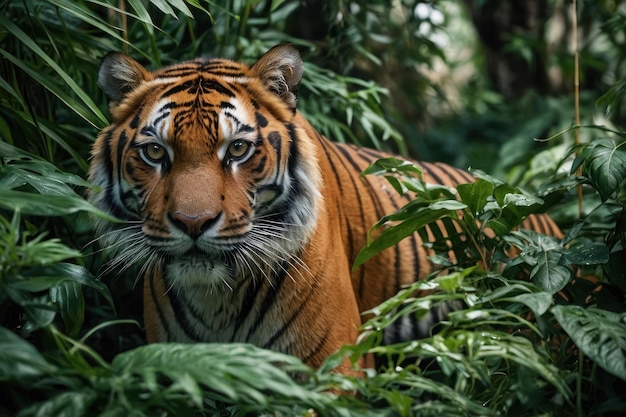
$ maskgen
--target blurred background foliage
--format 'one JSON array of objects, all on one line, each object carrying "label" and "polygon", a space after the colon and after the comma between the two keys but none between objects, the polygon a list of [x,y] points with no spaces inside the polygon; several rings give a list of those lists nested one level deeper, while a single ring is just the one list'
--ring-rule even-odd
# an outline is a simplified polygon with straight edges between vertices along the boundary
[{"label": "blurred background foliage", "polygon": [[[607,415],[624,408],[626,399],[617,387],[624,380],[624,293],[626,289],[623,143],[626,36],[626,3],[622,0],[579,0],[577,4],[580,75],[580,147],[574,149],[574,64],[572,2],[563,0],[352,0],[222,0],[0,0],[0,369],[0,415],[189,415],[223,415],[270,412],[274,415],[338,415],[375,415],[489,415],[496,414]],[[434,337],[418,345],[397,347],[384,353],[391,357],[432,356],[438,363],[432,378],[410,367],[371,376],[369,384],[321,371],[311,376],[305,391],[282,385],[289,377],[268,364],[280,361],[303,373],[309,372],[291,359],[251,350],[236,351],[259,362],[258,378],[272,374],[275,386],[257,386],[245,377],[254,364],[233,361],[229,346],[199,347],[182,355],[178,346],[136,350],[142,343],[140,290],[133,281],[106,270],[106,261],[95,244],[89,215],[103,215],[84,202],[89,151],[97,132],[108,124],[107,105],[96,79],[99,61],[108,51],[123,50],[151,68],[199,56],[222,56],[251,63],[273,45],[289,41],[299,48],[306,63],[299,108],[318,130],[335,140],[388,149],[419,159],[443,161],[462,168],[479,169],[539,195],[552,205],[551,213],[586,251],[590,270],[608,285],[589,299],[598,286],[590,283],[587,292],[572,295],[578,306],[601,305],[602,311],[554,309],[550,316],[566,329],[580,349],[566,342],[553,358],[537,352],[550,338],[538,338],[534,347],[510,338],[508,332],[486,334],[466,310],[451,319],[464,331]],[[211,368],[212,379],[183,365],[207,357],[241,368],[236,375],[222,368]],[[494,289],[500,280],[467,271],[468,285],[447,285],[450,298],[479,282]],[[464,356],[476,346],[494,345],[499,358]],[[362,397],[334,397],[320,392],[330,385],[362,393]],[[580,326],[604,322],[588,346]],[[545,302],[543,290],[528,283],[513,285]],[[542,315],[545,309],[518,303],[512,312]],[[380,310],[386,326],[401,297]],[[525,357],[537,361],[536,370],[515,366]],[[507,293],[484,301],[485,306],[499,302],[510,303]],[[493,312],[491,318],[505,327],[510,317]],[[534,334],[536,327],[523,325],[508,331]],[[585,183],[581,210],[574,187]],[[618,353],[602,355],[598,347],[604,342]],[[589,249],[588,242],[597,242],[608,255]],[[572,175],[569,168],[581,165],[583,175]],[[549,320],[541,317],[537,325],[543,333]],[[362,349],[373,348],[376,330]],[[607,355],[613,360],[607,365],[597,358]],[[617,156],[606,164],[605,153]],[[613,375],[606,367],[620,368]]]}]

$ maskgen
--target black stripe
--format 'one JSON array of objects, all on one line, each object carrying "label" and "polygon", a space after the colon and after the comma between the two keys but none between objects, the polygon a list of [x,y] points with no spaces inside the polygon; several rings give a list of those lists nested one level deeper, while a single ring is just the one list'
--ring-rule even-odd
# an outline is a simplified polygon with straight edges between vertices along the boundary
[{"label": "black stripe", "polygon": [[194,88],[194,84],[193,81],[188,81],[181,84],[175,85],[169,89],[164,92],[161,96],[161,98],[166,98],[177,93],[185,91],[191,93],[193,88]]},{"label": "black stripe", "polygon": [[255,112],[255,116],[257,121],[257,124],[262,128],[266,127],[268,125],[268,121],[267,120],[259,111]]},{"label": "black stripe", "polygon": [[427,162],[421,162],[420,165],[424,171],[424,172],[428,174],[434,178],[437,184],[439,184],[444,185],[445,183],[443,179],[433,171],[434,164]]},{"label": "black stripe", "polygon": [[282,327],[275,332],[271,337],[262,347],[266,349],[270,349],[273,345],[291,326],[300,315],[304,309],[304,307],[308,306],[309,300],[311,296],[317,288],[319,281],[317,280],[313,280],[313,284],[310,288],[306,298],[299,303],[298,307],[284,323]]},{"label": "black stripe", "polygon": [[207,80],[202,83],[202,88],[206,88],[220,93],[228,97],[233,98],[235,97],[235,95],[232,90],[232,89],[226,86],[222,85],[222,84],[215,80]]},{"label": "black stripe", "polygon": [[356,150],[358,150],[359,154],[363,155],[367,155],[370,159],[370,164],[376,160],[379,159],[389,156],[381,152],[368,148],[358,148],[357,146]]},{"label": "black stripe", "polygon": [[[282,159],[282,138],[278,132],[273,131],[268,134],[267,139],[275,150],[276,154],[276,169],[273,181],[275,183],[281,183],[280,178],[282,175],[281,169]],[[297,139],[292,129],[293,126],[289,125],[289,130],[291,142],[290,143],[290,153],[288,162],[290,169],[290,173],[292,173],[292,167],[297,166],[298,160],[297,145],[296,143]],[[259,127],[259,137],[263,136]],[[296,177],[292,175],[292,180],[297,181]]]},{"label": "black stripe", "polygon": [[184,303],[181,303],[179,299],[176,296],[176,291],[169,291],[167,294],[168,299],[170,300],[176,321],[179,325],[180,328],[185,334],[190,339],[198,342],[202,341],[201,337],[194,332],[192,324],[189,321],[186,314],[184,312]]},{"label": "black stripe", "polygon": [[301,359],[304,363],[308,363],[309,360],[314,356],[320,352],[327,342],[329,335],[329,328],[327,327],[324,329],[326,330],[322,338],[320,338],[318,342],[315,346],[309,353],[309,354],[302,358]]},{"label": "black stripe", "polygon": [[[296,134],[296,130],[294,125],[290,123],[287,127],[290,139],[289,148],[288,171],[292,179],[296,180],[297,178],[295,174],[300,163],[300,156],[298,146],[298,138]],[[280,156],[280,152],[278,155]]]},{"label": "black stripe", "polygon": [[236,334],[248,317],[259,295],[260,284],[254,279],[249,279],[250,282],[246,290],[246,292],[242,301],[240,310],[236,320],[234,329]]},{"label": "black stripe", "polygon": [[[156,274],[154,273],[148,275],[149,271],[144,275],[144,280],[149,278],[150,292],[154,306],[155,306],[159,320],[163,327],[168,339],[167,341],[171,341],[172,332],[168,324],[168,318],[161,307],[162,307],[159,301],[156,297],[156,292],[154,282],[156,278]],[[157,266],[154,264],[152,268],[154,272],[157,270]],[[161,272],[160,278],[163,279],[163,276]],[[161,265],[161,270],[163,268]]]},{"label": "black stripe", "polygon": [[282,262],[277,268],[276,274],[271,279],[272,281],[270,285],[266,285],[267,290],[261,302],[259,311],[253,324],[244,340],[249,342],[252,336],[258,328],[271,308],[280,298],[279,293],[287,275],[288,262]]},{"label": "black stripe", "polygon": [[[327,155],[331,166],[336,173],[336,177],[338,177],[338,171],[334,168],[339,164],[333,163],[338,160],[346,173],[346,175],[350,182],[359,202],[359,212],[362,227],[366,227],[365,214],[363,211],[363,203],[362,198],[355,181],[352,170],[346,165],[346,159],[339,153],[341,149],[337,143],[327,141],[323,144],[328,144],[328,149],[332,151],[332,155],[327,151]],[[358,298],[363,300],[363,291],[364,287],[363,283],[365,276],[365,269],[362,265],[359,269],[358,287],[359,293]],[[344,213],[340,206],[339,212],[341,217],[347,217],[347,213]],[[337,184],[343,183],[344,182],[338,179]],[[342,191],[341,195],[345,195]]]},{"label": "black stripe", "polygon": [[[451,183],[444,185],[457,185],[467,181],[466,176],[462,175],[463,171],[457,169],[445,164],[439,163],[435,163],[441,170],[447,174],[452,181]],[[473,179],[470,181],[473,182]]]},{"label": "black stripe", "polygon": [[[374,190],[371,183],[366,179],[360,183],[365,187],[365,188],[374,207],[375,212],[378,219],[389,213],[386,213],[380,201],[380,195],[376,192]],[[394,267],[396,275],[395,278],[395,289],[393,290],[393,294],[384,294],[384,298],[386,299],[397,293],[401,286],[401,276],[400,272],[401,266],[401,250],[399,245],[394,245],[394,254],[395,258]],[[358,179],[358,176],[364,168],[356,162],[353,158],[349,148],[342,146],[338,144],[337,148],[351,165],[354,171],[353,172]],[[365,224],[364,216],[362,216],[362,225],[365,229],[369,229],[373,225],[369,224]],[[361,198],[355,185],[359,198],[360,209],[363,214],[363,201]],[[389,200],[396,210],[399,208],[394,199],[390,198]],[[363,276],[365,273],[365,269],[362,270]],[[353,185],[356,182],[353,178]],[[360,298],[363,294],[359,294]]]},{"label": "black stripe", "polygon": [[196,73],[204,62],[203,60],[199,59],[194,61],[189,61],[177,64],[170,67],[163,68],[161,71],[163,75],[160,75],[159,78],[169,78],[175,76],[179,76],[182,74]]},{"label": "black stripe", "polygon": [[[116,179],[120,186],[117,187],[118,191],[118,198],[120,202],[124,203],[124,196],[122,190],[121,184],[123,176],[122,173],[122,163],[124,151],[126,146],[128,142],[128,138],[124,129],[119,136],[116,160],[117,162],[117,179]],[[125,206],[124,208],[125,211],[130,211]],[[110,201],[114,201],[113,199]]]}]

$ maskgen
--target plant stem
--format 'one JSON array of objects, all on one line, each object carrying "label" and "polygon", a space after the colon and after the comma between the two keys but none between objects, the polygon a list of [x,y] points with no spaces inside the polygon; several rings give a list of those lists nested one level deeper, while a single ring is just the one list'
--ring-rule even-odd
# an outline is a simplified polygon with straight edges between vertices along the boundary
[{"label": "plant stem", "polygon": [[[578,147],[580,140],[579,133],[580,119],[579,96],[579,51],[578,38],[577,15],[577,5],[576,0],[573,0],[572,5],[573,44],[574,52],[574,95],[575,117],[575,135],[576,157],[578,157],[579,152]],[[582,203],[583,199],[582,188],[582,184],[577,185],[578,205],[578,212],[579,218],[582,217]],[[580,176],[582,173],[582,168],[578,168],[576,175]]]}]

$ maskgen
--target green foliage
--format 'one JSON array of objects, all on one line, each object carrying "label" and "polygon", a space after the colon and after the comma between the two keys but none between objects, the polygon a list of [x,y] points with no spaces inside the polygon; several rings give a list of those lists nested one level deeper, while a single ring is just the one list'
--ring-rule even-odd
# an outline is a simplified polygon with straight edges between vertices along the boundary
[{"label": "green foliage", "polygon": [[[561,241],[532,231],[516,229],[527,216],[547,210],[543,200],[478,172],[476,182],[458,185],[455,191],[436,186],[434,193],[421,179],[419,169],[399,160],[386,159],[372,165],[366,172],[384,175],[398,192],[413,191],[418,193],[417,197],[393,214],[383,217],[371,230],[384,229],[359,255],[356,264],[361,264],[381,250],[437,221],[448,230],[463,230],[467,244],[441,244],[437,238],[427,244],[440,251],[431,260],[454,272],[416,283],[371,312],[377,316],[365,325],[366,338],[373,347],[381,343],[384,330],[403,317],[419,318],[446,303],[462,303],[464,307],[451,313],[431,338],[399,345],[374,347],[373,351],[388,357],[390,370],[408,363],[419,365],[430,358],[438,367],[422,366],[424,374],[438,381],[442,380],[474,401],[484,400],[489,409],[507,415],[523,415],[528,412],[555,413],[564,407],[583,414],[583,382],[592,390],[613,392],[613,386],[625,381],[626,351],[626,329],[624,293],[616,294],[617,287],[624,288],[624,274],[615,270],[615,263],[624,266],[623,250],[624,234],[622,215],[614,216],[602,241],[589,238],[598,235],[598,225],[592,221],[577,223]],[[595,211],[600,211],[607,205],[619,207],[618,213],[623,213],[626,207],[621,197],[626,153],[623,139],[598,139],[578,147],[582,150],[571,167],[572,173],[582,165],[582,177],[576,182],[553,182],[549,188],[555,193],[582,183],[591,185],[602,198]],[[622,396],[608,394],[604,402],[595,403],[599,414],[620,410],[626,403]],[[592,265],[595,273],[605,273],[603,286],[596,277],[581,279],[575,276]],[[521,269],[526,269],[531,282],[516,280]],[[456,258],[452,264],[446,255],[451,248]],[[570,364],[577,354],[580,365],[576,368]],[[445,227],[445,221],[453,221],[456,228]],[[487,268],[465,267],[468,262]],[[599,373],[612,375],[596,379]],[[574,345],[568,346],[566,335]],[[584,398],[593,405],[594,399]]]},{"label": "green foliage", "polygon": [[591,183],[600,194],[603,200],[605,200],[619,193],[626,179],[626,170],[623,169],[626,165],[626,141],[606,138],[600,138],[585,147],[573,165],[572,171],[576,170],[582,161],[583,175],[588,178]]},{"label": "green foliage", "polygon": [[[57,346],[65,352],[64,362],[43,357],[33,345],[4,328],[0,328],[1,372],[0,382],[13,382],[10,389],[14,395],[33,391],[47,399],[34,404],[28,404],[20,411],[19,416],[63,415],[82,416],[100,415],[113,416],[130,414],[140,416],[166,415],[185,416],[248,413],[267,413],[306,416],[311,408],[330,416],[347,416],[368,415],[361,402],[352,397],[338,398],[333,394],[317,392],[309,381],[298,385],[287,371],[300,374],[303,380],[312,380],[313,372],[295,358],[247,345],[199,344],[190,345],[172,344],[153,344],[119,354],[111,364],[106,363],[86,346],[55,334]],[[86,361],[87,357],[96,362],[95,366]],[[63,376],[59,376],[60,369],[64,369]]]},{"label": "green foliage", "polygon": [[593,308],[584,309],[579,306],[555,306],[552,312],[579,349],[605,370],[626,381],[626,326],[626,317],[624,313],[619,314],[605,310]]},{"label": "green foliage", "polygon": [[[610,415],[626,408],[626,399],[619,387],[626,378],[625,328],[626,260],[625,135],[618,126],[623,126],[624,69],[619,58],[626,56],[623,40],[624,16],[610,9],[621,2],[583,2],[584,26],[598,29],[603,42],[590,40],[582,52],[583,109],[591,121],[593,99],[605,112],[607,127],[579,128],[584,144],[568,148],[567,135],[571,117],[570,98],[541,85],[512,97],[479,71],[488,61],[478,39],[460,32],[473,17],[495,16],[499,2],[468,2],[464,13],[455,2],[319,2],[238,0],[226,2],[167,0],[135,1],[6,0],[0,3],[0,350],[0,415],[37,416],[197,415],[400,416],[427,415]],[[100,253],[91,253],[92,232],[87,216],[105,216],[84,200],[86,160],[95,132],[107,124],[105,102],[96,80],[98,60],[109,50],[125,50],[152,67],[203,55],[217,55],[250,62],[280,41],[297,44],[307,63],[298,106],[320,131],[335,140],[385,147],[391,138],[395,148],[496,172],[510,179],[513,186],[475,170],[476,182],[451,188],[423,183],[417,167],[394,159],[381,160],[364,173],[384,175],[396,191],[416,193],[416,199],[373,225],[369,244],[360,254],[355,265],[436,221],[449,232],[458,228],[464,232],[428,242],[437,254],[430,260],[442,268],[374,309],[357,345],[345,347],[315,372],[294,358],[245,345],[163,344],[136,347],[137,330],[128,331],[116,317],[134,317],[138,302],[131,294],[132,280],[108,279]],[[548,41],[522,28],[520,33],[503,33],[504,55],[528,74],[541,74],[540,63],[571,75],[571,58],[559,53],[544,61]],[[406,317],[422,319],[432,308],[457,307],[429,338],[388,346],[382,345],[384,331]],[[450,56],[471,43],[473,76],[448,98],[446,85],[436,83],[439,64],[464,66]],[[516,228],[529,214],[548,211],[564,225],[567,233],[562,241]],[[351,359],[375,353],[382,368],[365,371],[366,379],[331,372],[347,355]],[[582,219],[578,220],[576,187],[583,185]],[[548,136],[558,133],[545,147],[529,140]],[[558,13],[557,2],[548,1],[549,10]],[[437,37],[450,35],[447,46]],[[456,259],[447,258],[451,246]]]},{"label": "green foliage", "polygon": [[96,279],[84,266],[63,262],[83,256],[80,252],[65,245],[57,238],[46,238],[45,232],[38,231],[31,222],[22,222],[22,214],[30,214],[38,216],[57,216],[73,214],[79,211],[89,211],[109,218],[77,195],[70,185],[88,183],[74,175],[60,172],[51,164],[0,141],[3,157],[0,166],[0,208],[12,211],[12,219],[0,215],[0,283],[0,298],[3,302],[3,324],[11,321],[6,315],[17,316],[15,325],[27,333],[50,326],[59,314],[68,335],[76,337],[82,327],[85,305],[82,289],[84,285],[96,290],[112,303],[108,288]]}]

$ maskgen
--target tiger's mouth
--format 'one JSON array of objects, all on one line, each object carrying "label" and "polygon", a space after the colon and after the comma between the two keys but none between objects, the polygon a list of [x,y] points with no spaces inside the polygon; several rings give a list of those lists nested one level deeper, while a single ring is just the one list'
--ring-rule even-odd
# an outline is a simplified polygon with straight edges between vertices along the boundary
[{"label": "tiger's mouth", "polygon": [[165,263],[166,273],[167,280],[174,288],[192,290],[199,287],[206,287],[231,291],[234,285],[235,269],[235,263],[232,257],[222,250],[204,250],[195,245],[181,254],[169,254]]},{"label": "tiger's mouth", "polygon": [[220,249],[204,250],[200,248],[195,244],[193,247],[182,254],[178,256],[171,256],[175,259],[180,262],[194,262],[209,261],[214,262],[225,263],[228,257],[224,249]]}]

